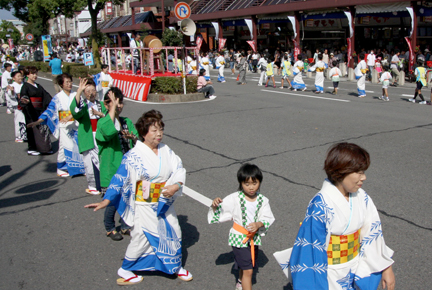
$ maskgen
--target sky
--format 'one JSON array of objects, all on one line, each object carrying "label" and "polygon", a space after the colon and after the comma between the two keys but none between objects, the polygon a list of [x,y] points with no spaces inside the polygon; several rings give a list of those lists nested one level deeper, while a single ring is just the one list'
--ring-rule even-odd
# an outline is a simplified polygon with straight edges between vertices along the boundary
[{"label": "sky", "polygon": [[10,20],[15,19],[17,18],[12,15],[12,12],[2,9],[0,9],[0,20]]}]

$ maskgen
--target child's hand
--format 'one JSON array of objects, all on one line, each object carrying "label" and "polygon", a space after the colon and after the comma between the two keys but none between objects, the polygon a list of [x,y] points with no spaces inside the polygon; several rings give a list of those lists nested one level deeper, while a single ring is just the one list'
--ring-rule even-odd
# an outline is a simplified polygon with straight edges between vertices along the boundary
[{"label": "child's hand", "polygon": [[252,222],[254,223],[250,223],[247,227],[247,230],[250,232],[254,232],[259,231],[257,230],[265,225],[261,222]]},{"label": "child's hand", "polygon": [[224,202],[223,201],[222,199],[218,197],[219,198],[215,198],[213,201],[211,207],[212,205],[213,210],[216,210],[220,203]]}]

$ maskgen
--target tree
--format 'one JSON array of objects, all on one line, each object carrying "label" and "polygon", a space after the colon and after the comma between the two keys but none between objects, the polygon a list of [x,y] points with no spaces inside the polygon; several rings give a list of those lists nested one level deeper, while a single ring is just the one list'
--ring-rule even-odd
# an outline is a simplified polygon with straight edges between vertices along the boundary
[{"label": "tree", "polygon": [[[13,39],[13,43],[15,44],[19,44],[21,39],[21,34],[19,30],[13,25],[13,23],[3,20],[0,25],[0,39],[3,39],[7,44],[7,39],[9,38]],[[11,35],[8,37],[6,37],[6,35]]]},{"label": "tree", "polygon": [[[92,51],[96,68],[99,68],[101,66],[99,50],[99,44],[102,40],[102,35],[100,31],[97,26],[97,16],[100,11],[105,7],[106,2],[109,2],[110,0],[86,0],[89,11],[91,18],[91,35],[90,37],[92,45]],[[112,0],[112,4],[115,5],[123,4],[125,0]]]},{"label": "tree", "polygon": [[171,30],[173,29],[166,28],[163,32],[161,41],[164,46],[174,46],[181,47],[183,44],[183,34],[176,30]]}]

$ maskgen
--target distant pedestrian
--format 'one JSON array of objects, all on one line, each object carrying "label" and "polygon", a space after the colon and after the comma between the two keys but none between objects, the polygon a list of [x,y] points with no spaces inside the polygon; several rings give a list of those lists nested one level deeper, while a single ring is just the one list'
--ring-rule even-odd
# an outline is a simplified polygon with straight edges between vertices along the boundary
[{"label": "distant pedestrian", "polygon": [[219,72],[218,77],[218,82],[225,83],[224,71],[225,65],[225,59],[222,54],[218,52],[217,55],[216,62],[215,60],[216,66],[216,70],[217,68]]},{"label": "distant pedestrian", "polygon": [[388,86],[389,88],[390,81],[392,78],[392,76],[390,72],[388,67],[387,66],[385,72],[383,72],[380,78],[380,82],[382,83],[382,95],[379,99],[386,101],[389,101]]},{"label": "distant pedestrian", "polygon": [[266,77],[267,63],[268,65],[266,57],[265,58],[264,54],[261,54],[261,56],[258,62],[257,67],[260,72],[260,78],[258,82],[258,86],[262,86],[264,81]]},{"label": "distant pedestrian", "polygon": [[289,89],[293,88],[289,79],[289,76],[292,74],[290,70],[291,66],[291,64],[288,58],[288,53],[285,53],[285,55],[281,64],[282,73],[281,86],[280,88],[283,89],[284,87],[284,80],[286,80],[287,81],[289,85]]},{"label": "distant pedestrian", "polygon": [[340,79],[341,74],[342,75],[341,71],[337,66],[337,64],[334,60],[333,67],[330,71],[330,75],[333,83],[334,91],[333,90],[332,94],[336,95],[338,91],[338,87]]},{"label": "distant pedestrian", "polygon": [[265,87],[268,87],[269,80],[272,79],[274,89],[276,86],[274,78],[274,59],[273,59],[269,57],[268,62],[266,69],[266,74],[267,76],[266,83]]},{"label": "distant pedestrian", "polygon": [[291,84],[293,88],[293,91],[297,91],[299,89],[303,91],[305,91],[307,88],[303,80],[302,76],[302,72],[304,68],[304,64],[302,60],[302,56],[300,55],[297,56],[298,60],[294,65],[293,74],[294,74],[294,78]]},{"label": "distant pedestrian", "polygon": [[358,96],[358,97],[362,98],[366,96],[365,85],[366,74],[368,70],[366,62],[364,61],[365,55],[366,54],[362,53],[359,56],[360,61],[357,65],[354,72],[357,80]]},{"label": "distant pedestrian", "polygon": [[416,82],[416,86],[414,98],[409,99],[410,102],[415,103],[416,101],[416,97],[419,96],[421,100],[422,101],[418,104],[426,104],[426,102],[421,92],[422,87],[427,85],[426,74],[426,70],[423,65],[425,65],[424,64],[423,60],[418,60],[417,62],[418,66],[415,70]]},{"label": "distant pedestrian", "polygon": [[399,57],[400,53],[399,50],[395,50],[395,56],[394,54],[391,60],[391,67],[390,67],[392,72],[395,76],[394,80],[392,84],[393,86],[397,86],[399,81],[400,75],[400,73],[398,68],[400,61]]}]

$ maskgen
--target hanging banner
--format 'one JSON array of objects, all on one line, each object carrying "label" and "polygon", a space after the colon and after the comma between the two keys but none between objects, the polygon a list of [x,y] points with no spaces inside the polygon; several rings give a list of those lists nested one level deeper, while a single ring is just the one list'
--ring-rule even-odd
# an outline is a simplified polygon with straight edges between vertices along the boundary
[{"label": "hanging banner", "polygon": [[9,38],[8,40],[9,48],[12,49],[14,48],[13,39]]},{"label": "hanging banner", "polygon": [[298,60],[297,57],[300,53],[300,49],[299,44],[295,39],[292,40],[294,44],[294,61],[297,61]]},{"label": "hanging banner", "polygon": [[293,38],[296,39],[297,37],[296,21],[295,17],[293,16],[288,16],[288,18],[291,23],[293,28],[294,36]]},{"label": "hanging banner", "polygon": [[352,47],[351,38],[347,38],[347,66],[349,67],[351,59],[351,51]]},{"label": "hanging banner", "polygon": [[250,36],[252,40],[253,38],[253,24],[251,19],[245,19],[245,21],[247,25],[250,32]]},{"label": "hanging banner", "polygon": [[219,50],[222,50],[224,47],[227,39],[221,38],[219,40]]},{"label": "hanging banner", "polygon": [[409,37],[405,37],[405,39],[407,42],[409,49],[409,65],[408,67],[410,72],[414,71],[413,70],[414,60],[414,53],[412,47],[411,42]]},{"label": "hanging banner", "polygon": [[215,30],[215,35],[216,33],[215,39],[218,40],[219,34],[219,23],[217,22],[212,22],[212,24]]},{"label": "hanging banner", "polygon": [[255,41],[251,40],[252,41],[248,41],[246,42],[250,45],[254,52],[258,51],[257,50],[256,48]]},{"label": "hanging banner", "polygon": [[409,37],[411,38],[413,33],[414,27],[414,15],[413,8],[411,7],[406,7],[406,8],[410,15],[411,21],[411,28],[410,35]]},{"label": "hanging banner", "polygon": [[350,12],[344,12],[347,18],[348,18],[348,22],[350,30],[350,37],[351,39],[354,33],[353,28],[352,16]]},{"label": "hanging banner", "polygon": [[50,59],[50,54],[52,54],[52,47],[51,36],[49,35],[43,35],[42,37],[42,41],[44,56],[44,61],[49,61]]},{"label": "hanging banner", "polygon": [[203,42],[203,38],[200,36],[198,36],[196,41],[196,45],[198,50],[199,51],[201,47]]}]

